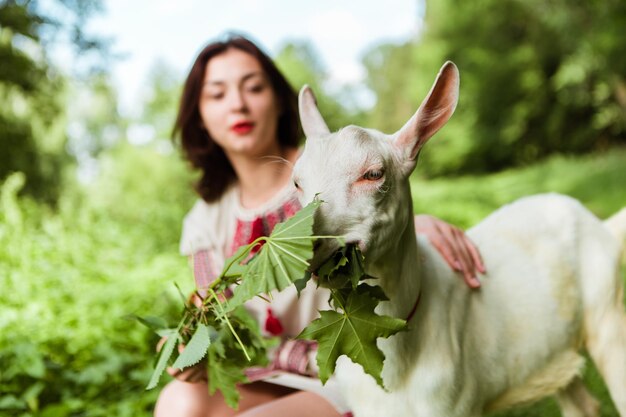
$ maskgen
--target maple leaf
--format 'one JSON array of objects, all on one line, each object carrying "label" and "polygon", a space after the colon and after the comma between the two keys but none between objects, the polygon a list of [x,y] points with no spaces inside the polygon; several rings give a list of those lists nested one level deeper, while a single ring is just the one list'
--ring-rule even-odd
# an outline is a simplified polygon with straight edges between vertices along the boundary
[{"label": "maple leaf", "polygon": [[315,211],[321,203],[315,200],[285,222],[277,224],[269,237],[262,238],[265,242],[254,258],[252,258],[243,272],[241,283],[234,291],[234,296],[228,301],[228,310],[232,309],[259,294],[268,293],[276,289],[280,291],[302,278],[309,265],[309,261],[313,255],[313,244],[316,238],[312,236],[313,223]]},{"label": "maple leaf", "polygon": [[346,289],[355,290],[361,280],[367,279],[372,277],[366,274],[364,268],[364,260],[363,256],[356,245],[351,244],[343,247],[336,251],[316,272],[318,279],[318,286],[330,289],[341,290]]},{"label": "maple leaf", "polygon": [[320,317],[305,328],[298,338],[318,341],[317,362],[321,381],[325,383],[335,370],[337,360],[339,356],[346,355],[354,362],[361,365],[365,371],[373,377],[380,386],[384,387],[381,374],[385,357],[376,344],[376,340],[380,337],[386,338],[401,331],[406,329],[406,321],[392,317],[377,315],[374,311],[379,301],[367,291],[348,293],[345,302],[336,296],[335,303],[341,306],[342,312],[332,311],[320,311]]}]

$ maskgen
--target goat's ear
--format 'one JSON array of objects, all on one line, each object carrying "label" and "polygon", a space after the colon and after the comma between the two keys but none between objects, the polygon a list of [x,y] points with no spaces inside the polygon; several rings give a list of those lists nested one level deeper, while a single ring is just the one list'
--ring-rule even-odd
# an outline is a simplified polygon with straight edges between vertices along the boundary
[{"label": "goat's ear", "polygon": [[410,167],[410,171],[414,168],[417,155],[422,146],[449,120],[457,105],[459,93],[459,73],[455,64],[448,60],[442,67],[429,93],[413,116],[394,136],[395,144],[401,149]]},{"label": "goat's ear", "polygon": [[312,90],[308,85],[304,85],[300,91],[298,101],[300,118],[304,133],[307,138],[325,135],[331,133],[325,122],[317,107],[317,102]]}]

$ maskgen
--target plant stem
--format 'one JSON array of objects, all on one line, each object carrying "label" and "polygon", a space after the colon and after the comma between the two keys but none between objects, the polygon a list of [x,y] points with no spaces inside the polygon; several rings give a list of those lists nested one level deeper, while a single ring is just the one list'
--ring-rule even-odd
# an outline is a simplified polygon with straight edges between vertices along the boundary
[{"label": "plant stem", "polygon": [[214,290],[210,287],[210,293],[213,298],[217,304],[220,310],[221,316],[220,314],[220,319],[227,324],[231,332],[236,339],[248,361],[252,361],[244,345],[236,332],[232,326],[222,306],[220,301],[217,296]]}]

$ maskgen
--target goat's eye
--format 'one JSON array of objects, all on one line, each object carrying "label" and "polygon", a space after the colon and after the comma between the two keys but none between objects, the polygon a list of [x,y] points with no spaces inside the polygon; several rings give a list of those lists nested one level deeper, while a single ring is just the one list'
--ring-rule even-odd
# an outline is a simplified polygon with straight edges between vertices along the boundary
[{"label": "goat's eye", "polygon": [[373,169],[368,171],[364,174],[362,178],[365,180],[372,181],[380,180],[384,175],[384,170],[382,169]]},{"label": "goat's eye", "polygon": [[300,189],[300,186],[298,182],[294,180],[294,182],[293,182],[296,189]]}]

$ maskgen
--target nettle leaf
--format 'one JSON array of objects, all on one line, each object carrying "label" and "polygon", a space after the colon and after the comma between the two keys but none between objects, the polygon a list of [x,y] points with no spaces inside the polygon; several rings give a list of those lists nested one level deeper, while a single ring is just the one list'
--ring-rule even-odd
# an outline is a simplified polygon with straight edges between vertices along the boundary
[{"label": "nettle leaf", "polygon": [[211,343],[210,334],[210,328],[202,323],[199,323],[195,332],[183,351],[178,357],[172,366],[181,370],[185,368],[196,364],[204,358]]},{"label": "nettle leaf", "polygon": [[380,337],[386,338],[401,331],[406,329],[406,321],[392,317],[377,315],[374,310],[380,301],[370,295],[368,290],[362,293],[356,292],[349,293],[345,302],[341,302],[343,312],[331,311],[320,311],[321,317],[312,322],[298,337],[302,339],[316,340],[318,344],[317,361],[320,378],[324,384],[335,370],[337,360],[339,356],[346,355],[354,362],[361,365],[366,372],[376,379],[378,384],[383,387],[381,374],[385,357],[376,344],[376,340]]},{"label": "nettle leaf", "polygon": [[146,389],[151,389],[157,386],[161,376],[167,365],[169,360],[173,353],[175,347],[179,341],[179,337],[177,329],[170,329],[170,331],[162,335],[168,338],[167,339],[160,352],[159,358],[156,366],[149,383]]},{"label": "nettle leaf", "polygon": [[139,322],[145,326],[156,332],[160,330],[168,327],[168,323],[164,318],[153,316],[141,316],[134,314],[129,314],[123,317],[130,320],[135,320]]},{"label": "nettle leaf", "polygon": [[209,358],[207,366],[208,374],[209,393],[212,395],[219,389],[223,396],[228,406],[237,410],[240,395],[236,385],[247,382],[243,369],[239,364],[222,359],[215,349],[209,349]]},{"label": "nettle leaf", "polygon": [[[316,239],[312,234],[314,213],[321,203],[316,201],[308,205],[286,221],[277,225],[272,234],[241,248],[226,262],[223,272],[208,290],[210,295],[199,309],[191,306],[179,289],[180,294],[185,306],[182,319],[177,329],[156,329],[158,335],[168,337],[158,357],[157,364],[147,388],[154,389],[170,360],[177,344],[187,340],[185,334],[194,333],[184,350],[175,361],[174,366],[181,369],[197,363],[208,355],[207,364],[210,388],[212,392],[219,388],[230,407],[236,407],[239,397],[235,384],[246,380],[243,369],[257,365],[262,366],[268,363],[267,350],[277,340],[266,340],[261,333],[259,325],[240,305],[257,295],[283,289],[305,275],[309,265],[308,260],[313,256],[313,244]],[[216,293],[222,291],[229,285],[241,281],[232,299],[222,303]],[[260,242],[265,242],[253,259],[248,260],[250,252]],[[159,327],[163,324],[153,320],[143,319],[143,323],[152,327]],[[213,341],[213,334],[218,335]]]},{"label": "nettle leaf", "polygon": [[[210,394],[214,394],[216,390],[220,390],[230,408],[236,408],[239,398],[239,394],[236,384],[248,382],[243,370],[253,366],[266,366],[269,362],[267,352],[268,347],[276,345],[278,341],[273,338],[267,339],[262,336],[259,324],[244,307],[240,306],[230,314],[230,320],[233,330],[223,327],[218,331],[217,336],[212,342],[208,350],[207,367]],[[246,353],[244,354],[240,340],[245,346]]]},{"label": "nettle leaf", "polygon": [[303,277],[309,265],[309,261],[313,255],[313,244],[315,239],[312,235],[313,222],[315,212],[321,203],[315,200],[285,222],[277,224],[270,236],[264,239],[264,244],[256,255],[249,263],[242,277],[242,282],[234,291],[234,297],[228,302],[230,310],[255,296],[264,293],[269,293],[276,289],[281,291]]}]

